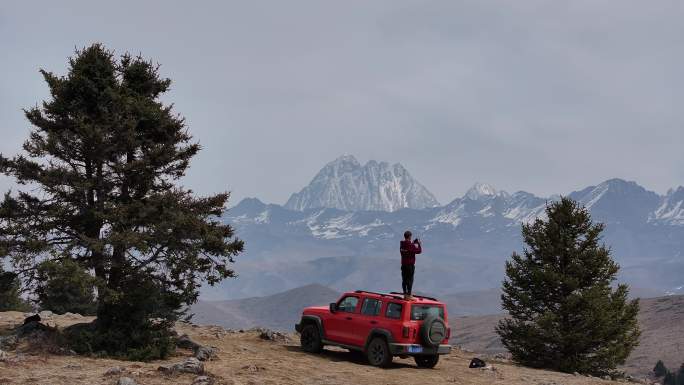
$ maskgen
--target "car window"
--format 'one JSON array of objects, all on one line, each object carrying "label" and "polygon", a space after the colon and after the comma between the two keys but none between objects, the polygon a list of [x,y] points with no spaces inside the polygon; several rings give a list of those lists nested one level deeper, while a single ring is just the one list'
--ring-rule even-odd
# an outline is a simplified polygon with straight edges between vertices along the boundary
[{"label": "car window", "polygon": [[337,307],[338,311],[345,312],[354,312],[358,303],[358,297],[352,296],[347,296],[342,299],[339,303]]},{"label": "car window", "polygon": [[387,318],[399,319],[401,318],[402,310],[402,305],[398,303],[389,302],[386,309],[386,314],[385,314]]},{"label": "car window", "polygon": [[432,305],[413,305],[411,309],[411,320],[422,320],[426,318],[431,315],[438,316],[444,319],[444,309],[442,306]]},{"label": "car window", "polygon": [[374,316],[378,315],[380,312],[381,305],[381,301],[371,298],[365,298],[362,305],[361,314],[365,315]]}]

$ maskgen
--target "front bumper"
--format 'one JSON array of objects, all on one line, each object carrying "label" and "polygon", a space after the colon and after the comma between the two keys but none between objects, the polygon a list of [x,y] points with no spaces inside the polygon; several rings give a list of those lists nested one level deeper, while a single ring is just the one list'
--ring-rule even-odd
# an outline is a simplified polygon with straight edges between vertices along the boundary
[{"label": "front bumper", "polygon": [[418,355],[449,354],[453,346],[445,344],[440,344],[439,347],[427,347],[422,345],[416,344],[404,344],[392,343],[388,345],[392,355]]}]

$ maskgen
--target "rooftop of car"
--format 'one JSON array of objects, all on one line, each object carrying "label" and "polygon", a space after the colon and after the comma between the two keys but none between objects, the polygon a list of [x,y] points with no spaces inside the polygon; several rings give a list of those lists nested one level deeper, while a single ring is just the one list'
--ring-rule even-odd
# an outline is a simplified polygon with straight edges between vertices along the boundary
[{"label": "rooftop of car", "polygon": [[382,298],[390,298],[397,301],[404,302],[408,302],[430,304],[443,304],[437,299],[429,296],[413,295],[413,300],[405,300],[402,293],[395,292],[385,293],[381,293],[363,290],[357,290],[353,292],[344,293],[347,295],[360,294],[371,297]]}]

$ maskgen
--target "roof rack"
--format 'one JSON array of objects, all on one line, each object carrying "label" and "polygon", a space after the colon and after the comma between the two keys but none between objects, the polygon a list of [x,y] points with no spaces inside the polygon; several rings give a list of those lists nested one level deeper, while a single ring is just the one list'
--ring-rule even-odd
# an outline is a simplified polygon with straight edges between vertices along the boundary
[{"label": "roof rack", "polygon": [[[437,299],[432,297],[426,296],[424,296],[412,294],[413,297],[416,297],[430,300],[434,301],[438,301]],[[390,292],[390,294],[403,295],[403,293],[395,292]]]},{"label": "roof rack", "polygon": [[398,299],[403,299],[402,294],[395,292],[391,292],[390,294],[374,292],[365,290],[356,290],[355,293],[361,293],[372,294],[381,296],[386,297]]}]

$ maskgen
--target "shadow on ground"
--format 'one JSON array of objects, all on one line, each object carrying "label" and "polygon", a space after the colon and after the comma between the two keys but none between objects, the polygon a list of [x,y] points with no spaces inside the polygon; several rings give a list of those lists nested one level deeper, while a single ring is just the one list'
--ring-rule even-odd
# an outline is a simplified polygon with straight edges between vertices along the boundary
[{"label": "shadow on ground", "polygon": [[[335,350],[324,349],[318,356],[328,359],[333,362],[347,362],[365,366],[370,366],[364,354],[357,351]],[[398,357],[394,357],[392,364],[388,367],[383,369],[389,370],[409,368],[419,370],[424,370],[411,363],[405,362]],[[304,354],[316,355],[316,354],[304,352],[299,346],[285,345],[284,348],[291,352],[298,352]]]}]

